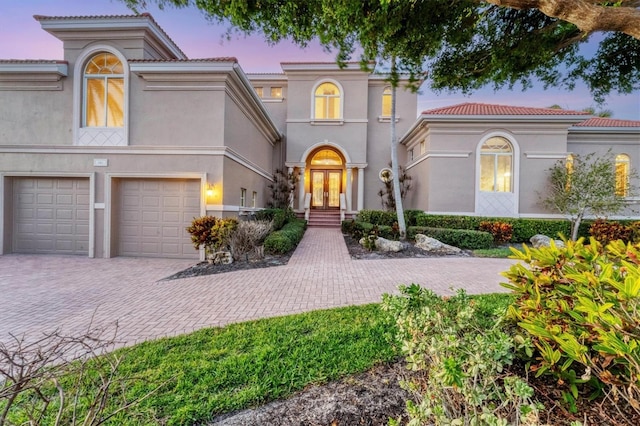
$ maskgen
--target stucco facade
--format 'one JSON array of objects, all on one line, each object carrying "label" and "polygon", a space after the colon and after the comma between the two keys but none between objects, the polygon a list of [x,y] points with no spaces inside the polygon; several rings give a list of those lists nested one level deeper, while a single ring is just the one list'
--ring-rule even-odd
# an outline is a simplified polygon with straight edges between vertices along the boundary
[{"label": "stucco facade", "polygon": [[[277,169],[301,176],[291,206],[300,213],[316,209],[354,213],[362,209],[380,209],[380,172],[390,162],[390,87],[384,76],[362,70],[357,63],[342,68],[330,63],[282,63],[281,74],[245,74],[235,58],[189,59],[149,14],[133,16],[82,17],[36,17],[43,29],[63,42],[63,57],[58,61],[0,59],[0,253],[78,254],[93,257],[136,256],[202,258],[203,254],[194,250],[185,229],[194,217],[204,215],[230,216],[266,206]],[[612,152],[626,155],[632,168],[640,162],[640,122],[594,119],[580,112],[470,104],[417,113],[417,96],[401,84],[397,91],[396,127],[400,137],[399,159],[412,177],[413,187],[404,206],[435,213],[546,217],[551,215],[540,208],[537,193],[544,185],[546,169],[571,153]]]}]

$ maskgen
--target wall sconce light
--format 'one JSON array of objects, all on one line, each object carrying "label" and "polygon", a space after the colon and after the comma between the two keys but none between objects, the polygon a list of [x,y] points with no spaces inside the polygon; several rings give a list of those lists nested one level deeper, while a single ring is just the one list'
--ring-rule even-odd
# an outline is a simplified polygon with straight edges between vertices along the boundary
[{"label": "wall sconce light", "polygon": [[206,194],[207,202],[211,202],[214,199],[215,195],[215,184],[208,183],[206,190]]}]

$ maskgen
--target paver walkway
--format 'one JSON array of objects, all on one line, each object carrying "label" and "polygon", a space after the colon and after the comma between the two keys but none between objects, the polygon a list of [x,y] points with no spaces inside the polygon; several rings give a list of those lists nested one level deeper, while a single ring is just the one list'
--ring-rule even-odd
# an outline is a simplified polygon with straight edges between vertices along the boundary
[{"label": "paver walkway", "polygon": [[501,292],[499,272],[506,270],[514,262],[507,259],[452,258],[388,259],[380,260],[351,260],[339,229],[309,228],[288,265],[168,281],[158,281],[191,265],[192,261],[178,260],[130,258],[94,259],[74,256],[0,255],[0,341],[6,341],[10,335],[37,334],[59,328],[64,332],[73,333],[86,329],[92,318],[94,325],[110,324],[117,320],[119,325],[118,340],[130,344],[149,339],[179,334],[210,326],[221,326],[235,322],[340,306],[379,302],[382,294],[395,292],[399,284],[419,283],[441,294],[451,294],[450,288],[465,288],[470,293]]}]

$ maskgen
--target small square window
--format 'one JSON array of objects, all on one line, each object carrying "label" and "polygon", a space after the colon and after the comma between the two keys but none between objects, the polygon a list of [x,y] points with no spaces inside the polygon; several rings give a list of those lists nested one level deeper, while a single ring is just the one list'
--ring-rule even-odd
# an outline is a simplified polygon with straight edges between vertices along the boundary
[{"label": "small square window", "polygon": [[246,207],[246,199],[247,191],[245,188],[241,188],[241,194],[240,203],[240,207]]},{"label": "small square window", "polygon": [[276,98],[280,99],[283,97],[282,94],[282,88],[280,87],[271,87],[270,92],[271,98]]},{"label": "small square window", "polygon": [[255,208],[257,207],[257,192],[255,191],[253,191],[252,196],[252,207]]},{"label": "small square window", "polygon": [[263,88],[261,87],[254,87],[255,91],[260,98],[263,98]]},{"label": "small square window", "polygon": [[409,161],[415,160],[414,159],[414,149],[410,149],[409,152]]}]

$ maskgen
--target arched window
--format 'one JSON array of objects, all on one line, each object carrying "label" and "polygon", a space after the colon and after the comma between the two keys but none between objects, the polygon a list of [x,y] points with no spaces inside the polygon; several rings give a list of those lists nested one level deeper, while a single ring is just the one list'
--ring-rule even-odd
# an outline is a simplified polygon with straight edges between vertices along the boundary
[{"label": "arched window", "polygon": [[91,57],[84,68],[83,79],[82,127],[124,127],[124,71],[122,62],[113,53],[102,52]]},{"label": "arched window", "polygon": [[616,195],[624,197],[628,196],[629,192],[630,159],[628,155],[624,154],[618,154],[615,159],[615,164],[616,186],[615,191]]},{"label": "arched window", "polygon": [[392,103],[392,91],[390,87],[385,87],[382,96],[382,111],[381,116],[384,117],[390,117],[391,115]]},{"label": "arched window", "polygon": [[500,137],[492,137],[482,145],[480,155],[480,191],[491,192],[513,192],[513,149],[510,143],[507,139]]},{"label": "arched window", "polygon": [[339,154],[332,150],[328,149],[324,149],[317,152],[312,158],[310,164],[313,165],[320,165],[324,166],[329,165],[342,165],[343,163],[342,159]]},{"label": "arched window", "polygon": [[341,102],[341,95],[340,90],[334,83],[326,82],[319,85],[316,89],[314,95],[314,119],[342,119]]}]

